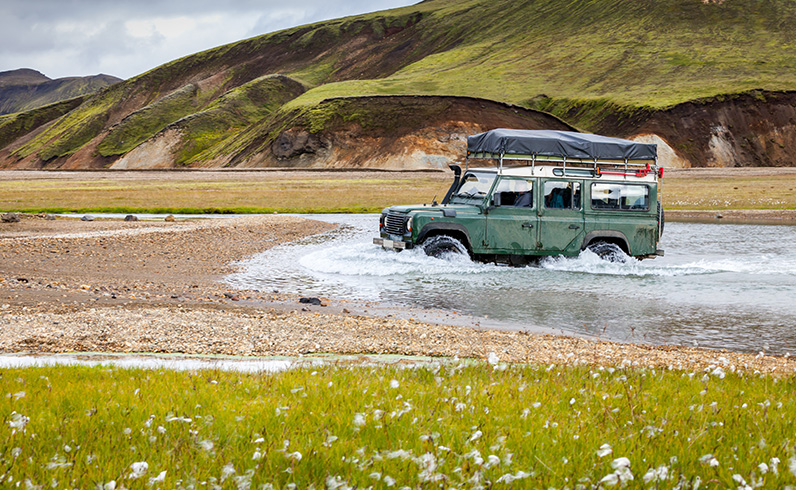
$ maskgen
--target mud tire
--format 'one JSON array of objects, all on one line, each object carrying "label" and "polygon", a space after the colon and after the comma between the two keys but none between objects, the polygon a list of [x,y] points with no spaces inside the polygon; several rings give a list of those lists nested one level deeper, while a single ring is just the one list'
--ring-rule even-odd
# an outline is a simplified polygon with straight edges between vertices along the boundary
[{"label": "mud tire", "polygon": [[433,237],[432,237],[423,242],[422,247],[427,256],[438,258],[451,253],[465,255],[465,256],[469,255],[466,246],[458,239],[445,235],[438,235]]},{"label": "mud tire", "polygon": [[620,263],[626,263],[628,259],[628,255],[624,252],[620,246],[614,243],[599,241],[590,244],[587,248],[592,252],[599,256],[600,258],[609,262]]}]

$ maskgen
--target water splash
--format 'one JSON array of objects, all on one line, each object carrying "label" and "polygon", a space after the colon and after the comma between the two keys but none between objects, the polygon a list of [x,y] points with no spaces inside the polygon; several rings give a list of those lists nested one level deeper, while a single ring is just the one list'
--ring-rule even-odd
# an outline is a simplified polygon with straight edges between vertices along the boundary
[{"label": "water splash", "polygon": [[658,343],[698,343],[703,346],[756,351],[771,345],[773,350],[796,351],[796,302],[796,252],[780,244],[796,242],[796,227],[776,226],[669,224],[665,237],[666,257],[641,261],[628,257],[624,263],[607,262],[588,250],[573,258],[554,257],[542,259],[538,265],[518,268],[471,262],[466,256],[454,254],[443,259],[428,257],[419,248],[396,253],[371,244],[378,228],[378,216],[321,216],[326,220],[346,223],[339,231],[291,245],[278,247],[245,263],[243,271],[227,278],[235,287],[284,291],[346,299],[361,299],[401,306],[450,310],[513,324],[520,328],[531,325],[611,338]]}]

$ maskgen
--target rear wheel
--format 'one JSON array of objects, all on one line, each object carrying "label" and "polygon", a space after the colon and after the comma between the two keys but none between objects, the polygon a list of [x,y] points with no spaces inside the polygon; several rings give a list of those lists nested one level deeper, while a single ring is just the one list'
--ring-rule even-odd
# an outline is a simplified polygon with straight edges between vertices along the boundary
[{"label": "rear wheel", "polygon": [[614,243],[599,241],[590,244],[587,248],[592,252],[599,256],[602,259],[610,262],[623,263],[627,262],[628,256],[620,246]]},{"label": "rear wheel", "polygon": [[451,254],[469,255],[466,246],[458,239],[445,235],[439,235],[430,238],[423,242],[422,248],[427,255],[437,258],[443,257],[444,255]]}]

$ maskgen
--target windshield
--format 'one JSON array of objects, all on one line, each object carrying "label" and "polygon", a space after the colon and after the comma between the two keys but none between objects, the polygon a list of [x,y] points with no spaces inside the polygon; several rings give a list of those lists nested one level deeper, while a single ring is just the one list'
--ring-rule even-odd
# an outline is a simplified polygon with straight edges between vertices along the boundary
[{"label": "windshield", "polygon": [[451,199],[452,203],[455,199],[460,202],[470,199],[475,199],[482,200],[489,191],[496,176],[494,173],[468,173],[464,176],[458,189]]}]

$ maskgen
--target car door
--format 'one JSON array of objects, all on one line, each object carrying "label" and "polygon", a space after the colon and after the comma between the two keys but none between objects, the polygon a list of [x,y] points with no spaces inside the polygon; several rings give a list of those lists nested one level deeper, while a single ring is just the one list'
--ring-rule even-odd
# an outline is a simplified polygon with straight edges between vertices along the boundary
[{"label": "car door", "polygon": [[486,241],[490,253],[526,254],[537,249],[537,243],[538,215],[536,211],[535,186],[535,179],[512,177],[499,177],[490,201],[491,205],[486,218]]},{"label": "car door", "polygon": [[584,220],[582,208],[582,200],[583,184],[581,180],[563,179],[542,179],[540,183],[542,199],[538,206],[539,214],[539,222],[538,239],[541,250],[552,254],[577,255],[580,251],[584,230]]}]

